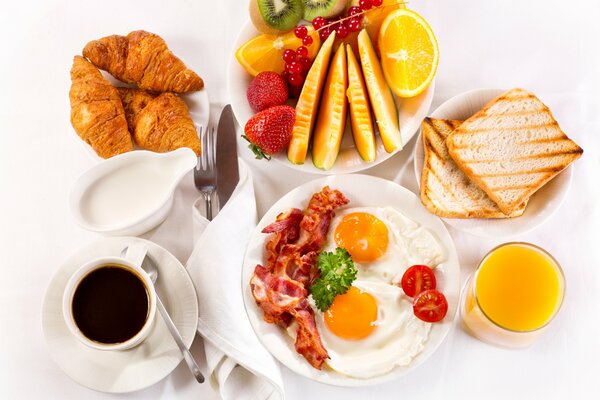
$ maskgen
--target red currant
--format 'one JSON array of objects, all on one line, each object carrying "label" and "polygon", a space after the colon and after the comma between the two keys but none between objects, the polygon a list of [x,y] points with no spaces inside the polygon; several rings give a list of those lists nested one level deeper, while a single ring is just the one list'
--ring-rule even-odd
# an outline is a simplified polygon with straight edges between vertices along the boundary
[{"label": "red currant", "polygon": [[325,28],[323,28],[319,31],[320,39],[323,42],[328,38],[331,33],[331,28],[329,27]]},{"label": "red currant", "polygon": [[288,81],[290,75],[291,75],[288,71],[284,70],[281,74],[282,78],[287,81]]},{"label": "red currant", "polygon": [[296,37],[302,39],[306,37],[307,37],[308,31],[306,27],[307,26],[301,25],[297,27],[296,27],[294,31]]},{"label": "red currant", "polygon": [[347,25],[350,32],[355,32],[361,29],[361,24],[358,18],[357,17],[353,17],[349,19]]},{"label": "red currant", "polygon": [[297,48],[296,53],[299,57],[307,57],[308,53],[308,49],[304,46],[301,46]]},{"label": "red currant", "polygon": [[283,55],[282,57],[285,62],[286,63],[290,63],[296,60],[296,52],[290,49],[286,49],[283,53]]},{"label": "red currant", "polygon": [[336,37],[343,39],[348,36],[349,32],[348,28],[344,23],[340,23],[337,27],[336,25]]},{"label": "red currant", "polygon": [[353,16],[362,12],[362,11],[361,7],[357,6],[351,6],[348,10],[348,16]]},{"label": "red currant", "polygon": [[300,96],[302,89],[302,85],[296,86],[292,86],[290,83],[289,88],[289,96],[292,98],[297,98]]},{"label": "red currant", "polygon": [[303,69],[302,64],[296,61],[292,61],[291,63],[286,64],[286,71],[293,75],[294,74],[301,74]]},{"label": "red currant", "polygon": [[308,72],[309,68],[310,70],[311,63],[310,59],[309,59],[305,57],[302,57],[298,59],[298,62],[302,65],[303,69],[304,72]]},{"label": "red currant", "polygon": [[366,10],[364,11],[371,9],[373,5],[372,4],[371,0],[359,0],[359,4],[362,10]]},{"label": "red currant", "polygon": [[384,0],[371,0],[371,3],[373,7],[378,7],[382,5],[383,1]]},{"label": "red currant", "polygon": [[313,19],[312,24],[314,28],[315,29],[317,30],[324,26],[326,24],[326,20],[324,17],[318,16]]},{"label": "red currant", "polygon": [[313,38],[310,36],[305,36],[302,40],[303,44],[306,46],[310,46],[313,42]]},{"label": "red currant", "polygon": [[298,74],[292,74],[288,79],[289,84],[292,86],[298,86],[302,85],[303,81],[303,79],[302,75]]}]

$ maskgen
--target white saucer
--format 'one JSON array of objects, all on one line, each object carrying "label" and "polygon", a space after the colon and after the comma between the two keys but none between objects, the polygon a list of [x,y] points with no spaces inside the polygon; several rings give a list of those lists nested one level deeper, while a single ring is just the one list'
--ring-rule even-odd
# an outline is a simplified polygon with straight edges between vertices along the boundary
[{"label": "white saucer", "polygon": [[[572,166],[569,166],[532,195],[522,216],[514,218],[502,219],[471,219],[441,218],[444,222],[461,231],[480,237],[505,237],[524,233],[538,227],[554,214],[562,204],[568,192],[572,178]],[[431,118],[465,120],[477,112],[488,102],[505,91],[501,89],[476,89],[459,94],[451,98],[442,104],[431,114]],[[419,187],[424,160],[424,152],[422,142],[422,133],[419,132],[414,152],[414,173]]]},{"label": "white saucer", "polygon": [[42,312],[42,328],[50,355],[63,371],[79,384],[98,391],[116,393],[124,393],[142,389],[159,381],[171,373],[180,362],[183,356],[170,334],[162,318],[158,315],[149,336],[141,345],[126,351],[104,351],[92,349],[79,342],[69,331],[63,319],[62,306],[63,290],[72,273],[87,261],[102,256],[119,255],[123,248],[137,242],[142,242],[148,245],[148,251],[156,261],[159,271],[156,289],[188,348],[191,346],[196,332],[198,317],[198,309],[196,293],[192,282],[184,266],[166,250],[152,242],[134,237],[112,237],[98,240],[82,248],[69,257],[58,269],[52,279],[45,295]]}]

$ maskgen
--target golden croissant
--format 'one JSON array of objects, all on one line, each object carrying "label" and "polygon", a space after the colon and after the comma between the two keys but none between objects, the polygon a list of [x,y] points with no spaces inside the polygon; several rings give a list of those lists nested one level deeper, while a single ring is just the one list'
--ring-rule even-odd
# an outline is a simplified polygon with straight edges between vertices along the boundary
[{"label": "golden croissant", "polygon": [[146,107],[149,102],[157,96],[157,95],[147,91],[131,88],[117,87],[123,105],[128,126],[130,132],[134,133],[137,118],[142,110]]},{"label": "golden croissant", "polygon": [[99,68],[107,71],[119,80],[129,83],[135,83],[139,88],[159,92],[170,92],[183,93],[202,89],[204,85],[203,80],[194,72],[186,67],[184,63],[169,50],[164,40],[160,36],[141,30],[130,32],[127,36],[113,35],[89,42],[83,50],[83,55]]},{"label": "golden croissant", "polygon": [[124,111],[118,91],[105,79],[96,67],[80,56],[74,56],[71,74],[72,83],[69,94],[71,106],[71,122],[76,132],[85,142],[89,143],[100,157],[108,158],[121,153],[133,150],[133,145],[128,129]]},{"label": "golden croissant", "polygon": [[188,109],[186,103],[176,95],[172,93],[164,93],[149,102],[140,112],[136,119],[134,134],[135,140],[139,147],[158,152],[165,152],[177,149],[181,147],[189,147],[198,155],[200,155],[200,141],[193,122],[189,115]]}]

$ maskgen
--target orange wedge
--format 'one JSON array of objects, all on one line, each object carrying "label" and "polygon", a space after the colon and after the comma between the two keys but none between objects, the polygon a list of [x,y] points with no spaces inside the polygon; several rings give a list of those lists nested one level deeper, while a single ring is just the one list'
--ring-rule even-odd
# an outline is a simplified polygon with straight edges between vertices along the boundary
[{"label": "orange wedge", "polygon": [[[284,72],[285,64],[282,58],[284,49],[290,49],[294,50],[303,45],[302,40],[296,37],[293,31],[286,34],[280,35],[261,34],[243,44],[235,53],[237,60],[248,73],[254,76],[263,71],[273,71],[279,73]],[[313,28],[307,26],[309,35],[313,38],[313,43],[308,47],[308,59],[313,60],[318,52],[320,45],[319,35],[315,32]]]},{"label": "orange wedge", "polygon": [[439,51],[436,39],[430,26],[420,15],[413,11],[405,9],[399,9],[390,13],[383,22],[379,34],[379,46],[381,57],[381,65],[388,84],[394,93],[401,97],[413,97],[424,91],[434,78],[439,60]]}]

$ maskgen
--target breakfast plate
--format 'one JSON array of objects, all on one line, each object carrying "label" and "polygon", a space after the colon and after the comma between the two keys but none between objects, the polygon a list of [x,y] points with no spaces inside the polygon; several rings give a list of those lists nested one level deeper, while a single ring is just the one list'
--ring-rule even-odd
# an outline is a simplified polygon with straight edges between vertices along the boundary
[{"label": "breakfast plate", "polygon": [[[340,175],[326,177],[309,182],[291,191],[274,204],[263,217],[252,234],[247,247],[242,270],[242,288],[245,306],[251,324],[259,339],[269,352],[284,365],[300,375],[324,383],[339,386],[366,386],[388,381],[406,374],[421,364],[436,351],[453,325],[459,303],[460,281],[460,269],[457,255],[452,239],[441,220],[424,209],[418,197],[408,190],[392,182],[379,178],[363,175]],[[313,193],[319,192],[325,186],[341,191],[351,202],[344,208],[367,207],[389,207],[407,217],[429,232],[441,248],[443,261],[436,267],[437,288],[444,293],[448,302],[448,312],[441,322],[433,323],[421,351],[406,366],[398,366],[379,376],[364,378],[351,377],[325,367],[321,370],[314,369],[304,358],[295,351],[293,339],[279,326],[264,322],[263,312],[257,305],[253,297],[249,283],[256,265],[264,263],[264,250],[266,235],[261,232],[263,228],[274,221],[278,214],[293,208],[304,208]],[[343,213],[344,209],[340,207],[335,214]]]},{"label": "breakfast plate", "polygon": [[[198,91],[182,94],[180,95],[188,107],[190,116],[197,127],[200,126],[204,127],[208,126],[210,111],[210,103],[208,93],[206,87]],[[96,153],[89,144],[83,141],[72,131],[72,136],[85,147],[86,151],[94,161],[101,161],[104,159],[99,156]],[[119,81],[106,72],[102,71],[103,76],[113,85],[115,86],[134,87],[131,85],[127,85]],[[137,146],[133,145],[135,150],[140,150]]]},{"label": "breakfast plate", "polygon": [[[472,219],[442,218],[447,224],[461,231],[482,237],[504,237],[524,233],[533,229],[545,222],[561,206],[568,192],[572,178],[572,166],[570,166],[546,184],[531,197],[522,216],[513,218],[501,219]],[[442,104],[431,114],[431,118],[444,119],[465,120],[481,109],[485,104],[505,91],[501,89],[477,89],[462,93],[453,97]],[[414,170],[416,179],[419,186],[424,160],[424,152],[422,142],[422,134],[420,132],[414,152]]]},{"label": "breakfast plate", "polygon": [[[310,173],[331,175],[336,174],[352,173],[370,168],[390,158],[397,152],[387,153],[384,148],[380,136],[376,135],[376,158],[374,162],[369,163],[362,160],[355,148],[350,129],[350,123],[347,123],[339,154],[333,167],[325,171],[314,166],[309,151],[304,164],[299,165],[289,162],[285,153],[280,153],[273,156],[274,160],[291,168]],[[242,128],[254,113],[247,102],[246,92],[252,78],[237,61],[234,55],[235,50],[247,41],[259,34],[249,20],[243,27],[234,43],[227,73],[228,89],[231,100],[232,109],[238,122]],[[416,97],[408,98],[395,98],[399,114],[399,121],[402,143],[405,144],[413,137],[430,108],[433,97],[435,86],[435,79],[425,91]]]},{"label": "breakfast plate", "polygon": [[132,237],[113,237],[98,240],[77,251],[60,266],[51,281],[45,296],[42,311],[42,327],[49,353],[54,360],[67,375],[80,384],[94,390],[113,393],[124,393],[142,389],[159,381],[171,373],[184,357],[170,334],[162,318],[156,318],[153,328],[144,342],[133,349],[122,351],[105,351],[93,349],[81,343],[68,329],[63,317],[62,302],[64,289],[71,275],[86,262],[95,258],[112,255],[118,256],[124,247],[140,242],[145,243],[148,247],[148,251],[156,261],[159,271],[159,278],[156,284],[156,289],[188,348],[191,346],[196,332],[198,313],[197,299],[193,284],[183,265],[165,249],[149,241]]}]

